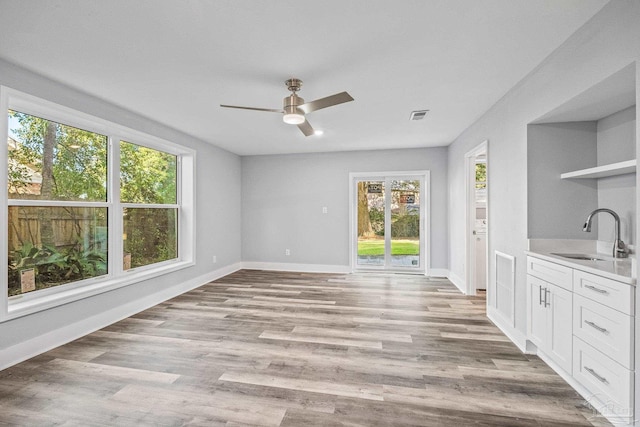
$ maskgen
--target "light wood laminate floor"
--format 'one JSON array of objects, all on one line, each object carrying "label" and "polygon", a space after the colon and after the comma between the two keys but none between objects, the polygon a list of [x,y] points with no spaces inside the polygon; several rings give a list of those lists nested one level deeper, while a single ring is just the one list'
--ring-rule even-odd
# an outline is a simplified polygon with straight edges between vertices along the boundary
[{"label": "light wood laminate floor", "polygon": [[306,274],[243,270],[201,287],[47,353],[0,372],[0,425],[41,426],[232,426],[568,426],[608,425],[587,407],[583,399],[537,357],[523,354],[485,317],[485,297],[464,297],[446,280],[407,275],[377,274]]}]

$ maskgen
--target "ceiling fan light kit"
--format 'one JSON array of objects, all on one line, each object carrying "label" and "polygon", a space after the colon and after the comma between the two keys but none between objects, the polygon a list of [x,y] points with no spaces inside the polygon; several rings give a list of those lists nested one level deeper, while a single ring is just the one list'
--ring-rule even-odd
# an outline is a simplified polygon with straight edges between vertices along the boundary
[{"label": "ceiling fan light kit", "polygon": [[291,94],[283,99],[283,110],[225,105],[221,104],[220,107],[283,113],[283,123],[297,125],[305,136],[316,135],[320,135],[322,132],[316,132],[306,119],[305,115],[314,111],[354,100],[347,92],[343,92],[306,103],[303,98],[297,96],[296,92],[300,90],[302,83],[301,79],[292,78],[285,81],[287,87]]},{"label": "ceiling fan light kit", "polygon": [[287,113],[283,115],[283,122],[287,124],[297,125],[302,123],[306,120],[305,119],[304,115],[298,113],[292,112],[294,113]]}]

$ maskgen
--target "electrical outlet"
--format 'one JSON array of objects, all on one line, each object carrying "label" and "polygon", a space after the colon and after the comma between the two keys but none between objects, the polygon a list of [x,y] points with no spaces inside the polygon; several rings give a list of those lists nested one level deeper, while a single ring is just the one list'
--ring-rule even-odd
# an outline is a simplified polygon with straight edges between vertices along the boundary
[{"label": "electrical outlet", "polygon": [[322,207],[322,212],[323,214],[327,214],[328,213],[328,209],[325,205],[325,207]]},{"label": "electrical outlet", "polygon": [[285,254],[286,256],[290,256],[290,249],[285,249]]},{"label": "electrical outlet", "polygon": [[217,263],[217,256],[215,255],[213,255],[212,259],[213,263]]}]

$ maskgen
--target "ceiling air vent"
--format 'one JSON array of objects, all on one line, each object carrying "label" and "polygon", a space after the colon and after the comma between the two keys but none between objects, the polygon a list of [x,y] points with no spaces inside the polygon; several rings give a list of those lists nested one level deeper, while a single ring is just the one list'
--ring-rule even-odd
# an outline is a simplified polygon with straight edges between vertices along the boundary
[{"label": "ceiling air vent", "polygon": [[426,115],[429,111],[430,110],[415,110],[417,111],[412,111],[410,116],[410,120],[414,121],[418,120],[422,120]]}]

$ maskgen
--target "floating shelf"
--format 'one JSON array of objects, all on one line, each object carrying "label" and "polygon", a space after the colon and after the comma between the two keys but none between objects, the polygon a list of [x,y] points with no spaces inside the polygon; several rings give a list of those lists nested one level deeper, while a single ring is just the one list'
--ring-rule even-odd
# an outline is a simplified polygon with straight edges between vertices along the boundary
[{"label": "floating shelf", "polygon": [[591,168],[568,172],[561,174],[561,179],[580,178],[600,178],[626,174],[635,173],[636,171],[636,165],[637,161],[635,160],[630,160]]}]

